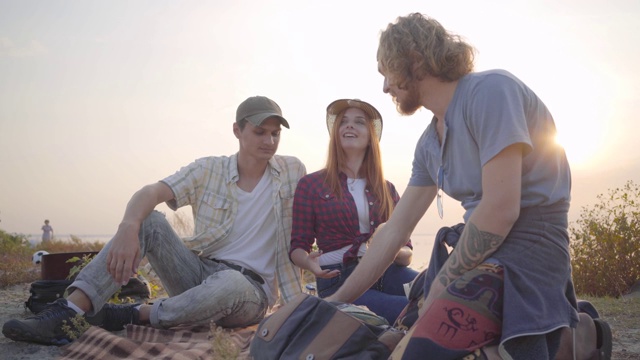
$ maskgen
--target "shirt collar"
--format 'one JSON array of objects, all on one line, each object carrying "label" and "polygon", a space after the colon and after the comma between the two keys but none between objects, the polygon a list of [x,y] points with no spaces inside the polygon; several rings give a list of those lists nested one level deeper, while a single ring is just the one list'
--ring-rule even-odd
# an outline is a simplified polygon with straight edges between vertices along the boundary
[{"label": "shirt collar", "polygon": [[234,183],[238,181],[239,179],[239,175],[238,171],[237,160],[238,155],[237,153],[230,156],[228,164],[227,179],[227,183]]},{"label": "shirt collar", "polygon": [[[237,160],[238,162],[238,153],[237,153],[230,156],[228,166],[227,179],[227,183],[237,182],[239,180],[238,165]],[[279,178],[282,171],[280,164],[276,160],[274,155],[273,157],[269,159],[268,164],[271,174],[276,177]]]},{"label": "shirt collar", "polygon": [[271,174],[279,178],[282,171],[282,169],[278,161],[276,161],[275,156],[275,155],[271,158],[270,158],[268,163],[270,168]]}]

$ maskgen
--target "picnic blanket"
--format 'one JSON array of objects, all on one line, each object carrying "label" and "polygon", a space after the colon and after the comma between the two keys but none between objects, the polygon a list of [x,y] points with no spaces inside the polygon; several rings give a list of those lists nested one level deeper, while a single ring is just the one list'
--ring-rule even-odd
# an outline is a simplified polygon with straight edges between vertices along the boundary
[{"label": "picnic blanket", "polygon": [[235,344],[240,354],[232,358],[250,360],[249,347],[258,325],[224,332],[212,332],[208,326],[184,326],[168,329],[159,329],[147,326],[127,325],[124,337],[95,326],[90,327],[82,336],[75,341],[61,348],[59,360],[74,359],[99,359],[103,360],[122,359],[173,359],[178,360],[185,359],[223,359],[222,354],[216,354],[215,336],[226,342],[225,346],[230,342]]}]

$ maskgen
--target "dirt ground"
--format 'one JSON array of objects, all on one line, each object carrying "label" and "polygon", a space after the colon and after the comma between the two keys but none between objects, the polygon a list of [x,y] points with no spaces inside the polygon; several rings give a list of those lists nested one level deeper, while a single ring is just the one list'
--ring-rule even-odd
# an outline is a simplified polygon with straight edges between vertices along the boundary
[{"label": "dirt ground", "polygon": [[[7,360],[30,359],[54,359],[59,353],[59,348],[56,346],[48,346],[19,342],[15,342],[0,335],[0,357]],[[14,318],[23,318],[32,314],[24,305],[29,296],[29,292],[30,284],[21,284],[8,287],[0,290],[0,321],[3,325],[7,321]]]},{"label": "dirt ground", "polygon": [[[614,341],[613,348],[613,355],[612,359],[624,360],[633,359],[640,359],[640,324],[636,323],[632,328],[622,328],[621,324],[625,322],[616,317],[605,319],[610,323],[613,330]],[[55,346],[48,346],[19,342],[15,342],[0,335],[0,358],[7,360],[33,360],[54,359],[59,353],[59,348]],[[15,318],[22,318],[31,314],[23,305],[28,298],[30,284],[22,284],[0,289],[0,324],[3,324],[10,319]]]}]

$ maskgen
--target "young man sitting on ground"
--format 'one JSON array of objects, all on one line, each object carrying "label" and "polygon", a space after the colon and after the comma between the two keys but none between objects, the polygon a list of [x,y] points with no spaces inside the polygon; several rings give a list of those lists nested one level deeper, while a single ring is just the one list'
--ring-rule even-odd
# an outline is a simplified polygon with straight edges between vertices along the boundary
[{"label": "young man sitting on ground", "polygon": [[[63,324],[71,325],[71,319],[78,314],[85,316],[88,322],[111,331],[122,329],[126,324],[150,324],[155,327],[167,328],[182,324],[207,324],[214,322],[221,327],[242,327],[258,323],[270,307],[280,300],[286,302],[301,292],[301,272],[288,259],[294,193],[298,181],[306,172],[304,164],[295,157],[275,155],[280,140],[281,126],[290,127],[280,108],[274,101],[262,96],[245,99],[237,109],[233,132],[239,142],[239,150],[235,155],[201,158],[160,181],[143,187],[132,196],[116,234],[81,272],[70,286],[68,297],[56,300],[36,315],[23,320],[14,319],[5,323],[2,331],[6,337],[15,340],[57,345],[67,344],[72,340],[62,329]],[[114,305],[105,303],[136,271],[141,260],[145,255],[158,275],[169,297],[155,301],[152,305]],[[195,222],[194,236],[184,243],[173,230],[162,214],[153,209],[164,201],[172,210],[188,205],[192,206]]]}]

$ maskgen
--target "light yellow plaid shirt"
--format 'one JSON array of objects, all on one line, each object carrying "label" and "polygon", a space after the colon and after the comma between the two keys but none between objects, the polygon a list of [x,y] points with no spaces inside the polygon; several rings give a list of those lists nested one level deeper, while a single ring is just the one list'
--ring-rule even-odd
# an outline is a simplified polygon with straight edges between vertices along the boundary
[{"label": "light yellow plaid shirt", "polygon": [[[185,240],[188,247],[199,252],[200,256],[208,258],[228,244],[228,237],[237,214],[238,204],[235,194],[239,177],[237,166],[237,153],[229,157],[225,156],[201,158],[182,168],[174,174],[162,180],[166,184],[172,189],[175,199],[166,203],[173,210],[191,204],[195,221],[194,236]],[[273,189],[274,211],[277,219],[276,276],[281,301],[287,302],[301,293],[301,270],[289,260],[290,241],[292,222],[292,209],[295,190],[299,179],[307,173],[303,163],[295,157],[274,155],[269,161],[269,170],[272,177]]]}]

